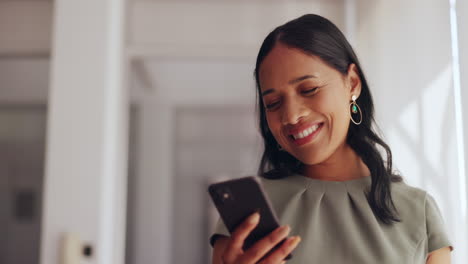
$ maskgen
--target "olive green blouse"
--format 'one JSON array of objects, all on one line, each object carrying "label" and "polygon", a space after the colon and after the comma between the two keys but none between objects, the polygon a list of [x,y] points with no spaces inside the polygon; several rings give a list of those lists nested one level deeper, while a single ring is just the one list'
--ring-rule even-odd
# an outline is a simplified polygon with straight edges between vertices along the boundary
[{"label": "olive green blouse", "polygon": [[[340,263],[419,264],[426,263],[427,253],[449,245],[453,251],[453,247],[445,230],[444,221],[433,197],[424,190],[409,186],[403,182],[391,183],[392,198],[402,221],[389,226],[382,223],[376,218],[365,196],[365,191],[370,189],[371,177],[365,177],[341,182],[312,179],[298,174],[281,179],[275,180],[260,178],[263,187],[282,226],[288,224],[291,228],[290,236],[298,235],[303,239],[293,252],[293,258],[286,263],[293,264],[316,263],[320,264],[329,263]],[[218,235],[229,236],[229,232],[219,218],[210,240],[212,247]]]}]

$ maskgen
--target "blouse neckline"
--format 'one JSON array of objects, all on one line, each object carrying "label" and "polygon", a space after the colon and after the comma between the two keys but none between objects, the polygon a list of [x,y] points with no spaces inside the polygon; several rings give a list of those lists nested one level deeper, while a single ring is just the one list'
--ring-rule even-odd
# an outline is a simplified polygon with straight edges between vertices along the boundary
[{"label": "blouse neckline", "polygon": [[362,192],[366,187],[370,187],[372,180],[372,176],[367,176],[355,179],[343,181],[332,181],[322,180],[310,178],[300,174],[293,174],[288,177],[292,181],[298,184],[306,189],[311,191],[328,192],[344,192],[357,191]]}]

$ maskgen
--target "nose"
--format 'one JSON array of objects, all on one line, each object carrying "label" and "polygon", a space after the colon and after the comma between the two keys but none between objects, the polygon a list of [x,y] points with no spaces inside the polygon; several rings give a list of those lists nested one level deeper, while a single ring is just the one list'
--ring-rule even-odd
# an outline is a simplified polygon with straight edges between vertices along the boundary
[{"label": "nose", "polygon": [[289,100],[288,102],[284,102],[284,106],[282,109],[282,124],[285,125],[293,125],[297,124],[300,120],[308,115],[310,111],[300,100]]}]

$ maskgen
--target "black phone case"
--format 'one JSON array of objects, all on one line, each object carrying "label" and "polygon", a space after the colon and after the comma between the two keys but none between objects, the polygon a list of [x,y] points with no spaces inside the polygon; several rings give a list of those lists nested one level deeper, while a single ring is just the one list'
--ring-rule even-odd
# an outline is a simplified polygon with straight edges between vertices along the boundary
[{"label": "black phone case", "polygon": [[[209,185],[208,191],[227,229],[232,233],[236,228],[240,224],[248,217],[255,212],[260,212],[260,221],[256,228],[252,231],[245,241],[243,249],[245,250],[251,247],[254,243],[270,233],[279,226],[278,220],[262,187],[256,177],[250,176],[217,183]],[[273,247],[272,251],[281,246],[285,239]],[[286,260],[290,259],[293,255],[289,254],[286,258]]]}]

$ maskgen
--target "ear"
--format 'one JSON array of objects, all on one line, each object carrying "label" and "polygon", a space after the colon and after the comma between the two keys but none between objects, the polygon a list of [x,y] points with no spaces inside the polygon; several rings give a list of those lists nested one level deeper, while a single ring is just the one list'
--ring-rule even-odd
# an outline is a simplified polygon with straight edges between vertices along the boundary
[{"label": "ear", "polygon": [[[354,63],[353,63],[349,65],[348,69],[347,78],[347,82],[349,86],[350,91],[349,91],[351,95],[356,95],[357,99],[360,95],[361,91],[361,81],[359,75],[358,69]],[[350,99],[351,101],[351,97],[350,95]]]}]

